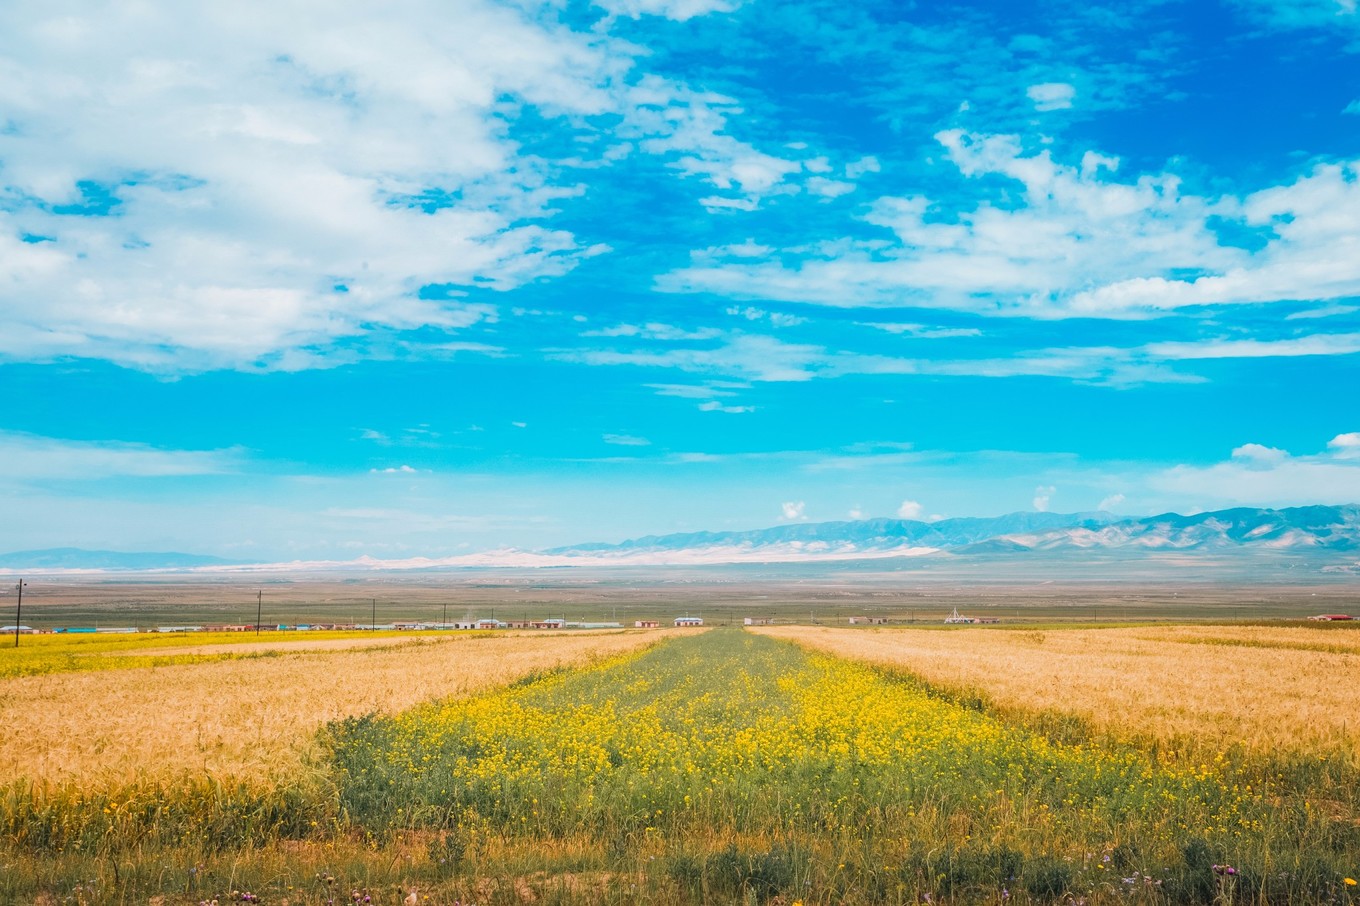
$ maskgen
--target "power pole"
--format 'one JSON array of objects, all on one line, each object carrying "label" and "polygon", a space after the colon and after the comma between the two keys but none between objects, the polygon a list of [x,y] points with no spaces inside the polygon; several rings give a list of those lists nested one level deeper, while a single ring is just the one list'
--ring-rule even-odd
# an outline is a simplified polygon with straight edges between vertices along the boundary
[{"label": "power pole", "polygon": [[16,610],[15,627],[15,647],[19,647],[22,604],[22,594],[26,583],[21,578],[17,584],[18,598]]},{"label": "power pole", "polygon": [[262,590],[257,590],[257,612],[256,635],[259,636],[262,617]]},{"label": "power pole", "polygon": [[372,613],[370,629],[372,631],[376,631],[376,598],[372,598]]}]

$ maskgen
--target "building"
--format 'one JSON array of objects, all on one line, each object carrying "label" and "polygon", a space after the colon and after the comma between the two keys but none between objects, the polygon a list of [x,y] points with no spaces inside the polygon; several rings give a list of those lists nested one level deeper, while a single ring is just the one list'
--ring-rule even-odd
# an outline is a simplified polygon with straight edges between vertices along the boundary
[{"label": "building", "polygon": [[659,627],[659,621],[651,620],[636,620],[634,623],[634,628],[654,629]]},{"label": "building", "polygon": [[560,629],[565,627],[565,619],[561,618],[548,618],[548,619],[536,621],[531,621],[530,626],[535,629]]},{"label": "building", "polygon": [[882,625],[888,622],[887,618],[883,617],[852,616],[848,618],[849,625]]},{"label": "building", "polygon": [[1321,614],[1307,618],[1312,621],[1349,621],[1355,618],[1345,614]]},{"label": "building", "polygon": [[674,626],[678,628],[699,627],[703,627],[703,619],[700,617],[692,617],[687,616],[674,618]]},{"label": "building", "polygon": [[772,624],[772,620],[767,618],[755,618],[747,617],[743,619],[743,625],[748,626],[760,626]]}]

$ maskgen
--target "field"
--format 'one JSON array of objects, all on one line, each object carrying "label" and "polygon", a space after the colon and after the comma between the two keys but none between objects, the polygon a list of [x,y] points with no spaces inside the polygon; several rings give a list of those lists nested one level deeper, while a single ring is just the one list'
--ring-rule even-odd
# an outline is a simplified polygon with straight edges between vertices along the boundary
[{"label": "field", "polygon": [[1360,785],[1354,693],[1360,634],[1352,629],[1207,623],[1090,628],[1035,625],[946,629],[782,627],[685,631],[306,636],[34,637],[1,657],[0,903],[95,904],[576,903],[995,903],[1311,903],[1360,904]]}]

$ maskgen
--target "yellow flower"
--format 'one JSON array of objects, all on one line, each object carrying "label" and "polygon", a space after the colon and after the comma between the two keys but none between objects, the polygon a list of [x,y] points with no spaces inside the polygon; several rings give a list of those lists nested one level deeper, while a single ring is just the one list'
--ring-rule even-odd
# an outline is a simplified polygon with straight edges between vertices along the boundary
[{"label": "yellow flower", "polygon": [[1344,877],[1344,884],[1348,886],[1356,886],[1357,882],[1354,878],[1348,877]]}]

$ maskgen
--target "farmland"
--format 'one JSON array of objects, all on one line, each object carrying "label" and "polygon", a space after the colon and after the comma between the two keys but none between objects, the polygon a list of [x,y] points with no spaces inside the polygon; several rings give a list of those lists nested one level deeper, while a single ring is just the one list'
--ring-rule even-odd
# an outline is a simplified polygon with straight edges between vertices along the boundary
[{"label": "farmland", "polygon": [[[494,903],[1153,903],[1208,902],[1354,903],[1360,852],[1352,710],[1345,685],[1309,683],[1321,671],[1352,675],[1360,632],[1197,624],[1122,628],[817,629],[459,634],[380,638],[197,639],[49,640],[12,654],[0,691],[6,729],[0,809],[0,902],[57,904],[257,902]],[[1276,719],[1230,719],[1247,705]],[[23,657],[58,665],[24,674]]]}]

